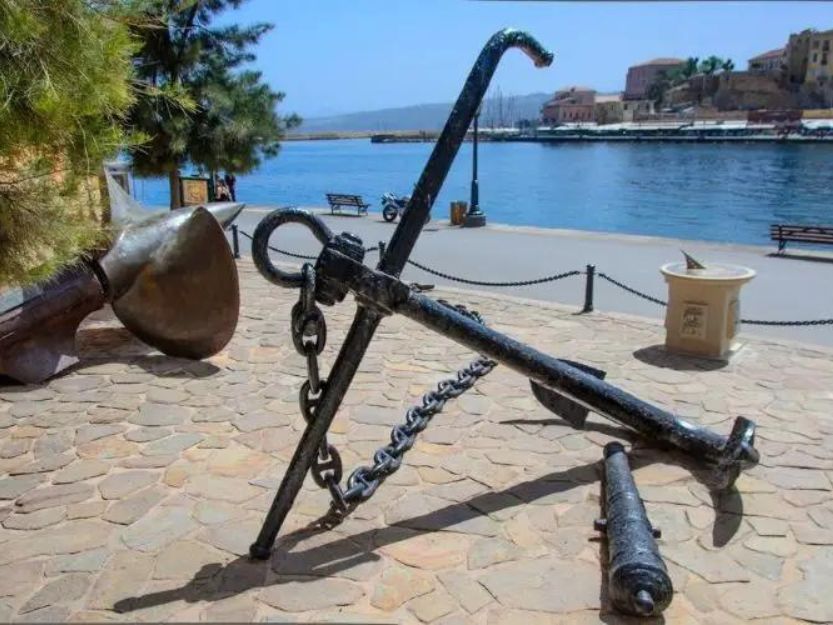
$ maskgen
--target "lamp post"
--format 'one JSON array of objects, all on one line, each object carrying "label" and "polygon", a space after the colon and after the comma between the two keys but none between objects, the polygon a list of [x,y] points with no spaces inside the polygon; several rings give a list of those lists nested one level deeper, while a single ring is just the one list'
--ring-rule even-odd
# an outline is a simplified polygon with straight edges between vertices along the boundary
[{"label": "lamp post", "polygon": [[486,215],[480,210],[479,203],[478,160],[478,126],[481,109],[479,106],[473,119],[473,156],[470,205],[462,225],[464,227],[481,227],[486,225]]}]

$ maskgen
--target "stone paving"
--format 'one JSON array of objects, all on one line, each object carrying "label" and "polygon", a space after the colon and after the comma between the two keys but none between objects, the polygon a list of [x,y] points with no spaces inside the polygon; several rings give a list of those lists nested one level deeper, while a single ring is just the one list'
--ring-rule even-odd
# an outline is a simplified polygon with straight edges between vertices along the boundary
[{"label": "stone paving", "polygon": [[[612,423],[593,415],[585,431],[575,431],[535,402],[525,379],[500,366],[437,416],[396,473],[339,528],[321,533],[311,526],[327,510],[327,497],[309,478],[284,528],[272,562],[249,562],[246,554],[304,426],[296,402],[305,367],[288,338],[288,315],[296,295],[266,284],[247,260],[240,263],[244,305],[237,334],[227,349],[204,363],[162,357],[131,338],[106,312],[88,321],[79,335],[86,359],[69,373],[42,386],[0,386],[0,621],[266,621],[470,624],[631,622],[609,612],[602,565],[604,543],[598,541],[591,522],[599,513],[601,448],[608,440],[633,438]],[[726,368],[663,354],[661,325],[619,315],[578,316],[557,305],[445,290],[436,294],[481,310],[491,325],[556,355],[575,358],[606,369],[610,381],[725,434],[739,413],[757,421],[761,464],[738,480],[736,492],[711,493],[706,475],[675,454],[635,441],[630,461],[653,523],[664,531],[660,544],[677,591],[664,619],[669,623],[833,622],[833,498],[833,359],[830,352],[753,339]],[[330,440],[341,449],[347,470],[367,461],[420,393],[473,358],[470,352],[402,318],[385,320],[335,421]],[[331,364],[355,306],[348,302],[327,311],[330,341],[322,359]]]}]

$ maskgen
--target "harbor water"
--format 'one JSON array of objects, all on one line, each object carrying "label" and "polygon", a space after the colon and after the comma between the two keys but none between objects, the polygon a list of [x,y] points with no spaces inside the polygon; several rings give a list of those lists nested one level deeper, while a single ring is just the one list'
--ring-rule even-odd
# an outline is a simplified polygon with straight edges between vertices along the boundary
[{"label": "harbor water", "polygon": [[[584,230],[751,244],[767,244],[770,223],[833,224],[833,144],[696,144],[596,143],[586,144],[484,143],[479,145],[480,204],[491,223]],[[384,192],[410,193],[434,145],[429,143],[372,144],[368,139],[284,142],[278,157],[265,162],[257,172],[237,177],[237,198],[251,205],[277,205],[326,206],[325,193],[360,194],[371,204],[371,210],[380,210],[380,197]],[[433,210],[433,217],[447,219],[450,201],[470,199],[472,144],[463,145]],[[168,204],[167,180],[148,179],[135,182],[135,195],[145,206]]]}]

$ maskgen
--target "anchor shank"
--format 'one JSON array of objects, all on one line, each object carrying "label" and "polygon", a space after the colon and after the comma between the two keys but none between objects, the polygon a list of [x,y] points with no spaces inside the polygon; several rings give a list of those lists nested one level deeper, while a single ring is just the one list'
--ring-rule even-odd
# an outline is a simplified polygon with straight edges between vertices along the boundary
[{"label": "anchor shank", "polygon": [[315,417],[306,427],[260,531],[256,542],[250,546],[250,554],[253,558],[262,559],[269,557],[272,546],[314,460],[321,442],[326,434],[370,342],[381,318],[377,312],[360,306],[326,383],[321,400],[315,412]]},{"label": "anchor shank", "polygon": [[421,232],[427,217],[487,90],[491,79],[504,52],[513,46],[522,49],[533,61],[537,67],[545,67],[551,64],[553,57],[540,43],[527,33],[512,29],[503,29],[492,36],[481,51],[466,81],[417,183],[401,219],[378,266],[381,271],[396,276],[400,274]]}]

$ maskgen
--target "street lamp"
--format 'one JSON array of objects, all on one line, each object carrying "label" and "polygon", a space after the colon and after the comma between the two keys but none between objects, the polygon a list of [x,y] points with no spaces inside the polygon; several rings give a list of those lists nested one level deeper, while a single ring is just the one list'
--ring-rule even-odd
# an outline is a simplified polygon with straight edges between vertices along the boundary
[{"label": "street lamp", "polygon": [[478,126],[481,109],[479,106],[473,119],[473,155],[470,206],[462,225],[464,227],[481,227],[486,225],[486,215],[480,210],[479,203],[478,162]]}]

